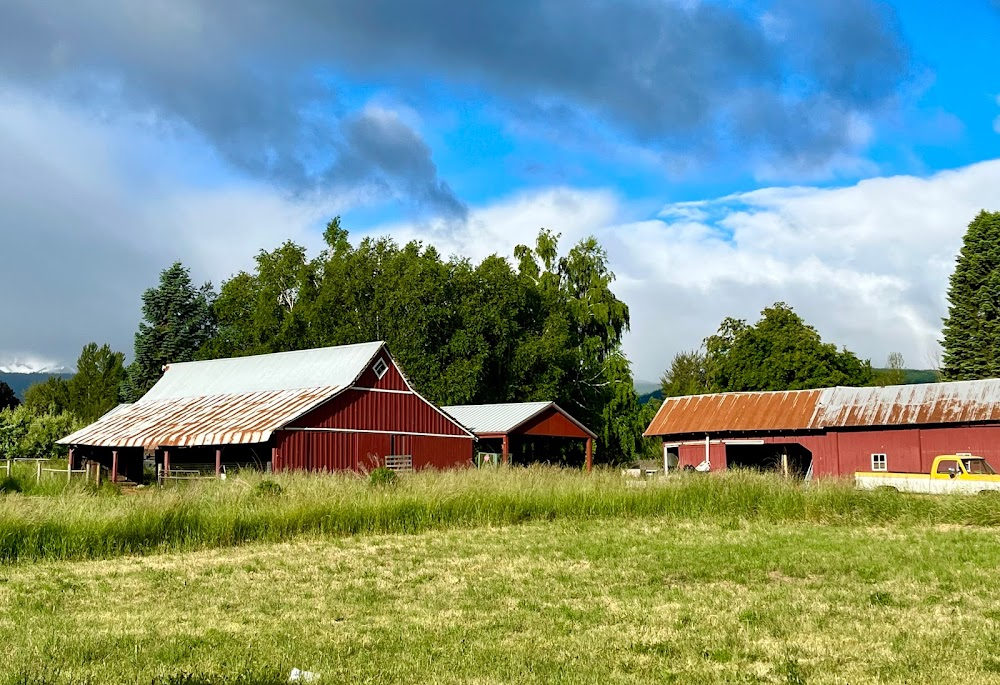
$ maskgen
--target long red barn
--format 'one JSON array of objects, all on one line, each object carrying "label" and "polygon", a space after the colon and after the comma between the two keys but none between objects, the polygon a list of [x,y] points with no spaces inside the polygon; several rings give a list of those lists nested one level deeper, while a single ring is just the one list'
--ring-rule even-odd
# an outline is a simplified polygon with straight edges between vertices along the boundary
[{"label": "long red barn", "polygon": [[783,392],[740,392],[666,398],[644,435],[663,438],[665,462],[673,468],[706,464],[712,470],[730,467],[775,468],[784,457],[795,471],[822,476],[847,476],[859,471],[882,470],[926,473],[937,454],[971,453],[985,457],[1000,469],[1000,379],[882,387],[854,388],[843,387]]},{"label": "long red barn", "polygon": [[135,404],[121,406],[87,427],[61,440],[76,455],[98,460],[130,478],[141,473],[143,455],[153,453],[165,470],[186,463],[231,463],[268,465],[275,470],[301,469],[315,471],[366,470],[387,464],[415,468],[442,468],[471,465],[474,435],[414,390],[382,342],[369,343],[227,359],[169,364],[159,382]]}]

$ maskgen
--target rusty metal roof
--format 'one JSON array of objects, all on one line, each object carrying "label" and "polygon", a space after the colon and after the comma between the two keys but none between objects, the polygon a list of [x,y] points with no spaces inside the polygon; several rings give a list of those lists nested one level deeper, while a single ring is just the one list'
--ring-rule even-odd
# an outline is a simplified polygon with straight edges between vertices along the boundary
[{"label": "rusty metal roof", "polygon": [[328,400],[353,384],[385,346],[381,341],[364,344],[322,348],[292,352],[167,365],[163,376],[151,390],[134,404],[119,406],[92,424],[60,440],[60,444],[117,447],[139,447],[222,445],[267,442],[273,432]]},{"label": "rusty metal roof", "polygon": [[820,390],[801,390],[803,391],[726,393],[669,398],[664,401],[644,435],[649,436],[655,435],[736,431],[799,430],[811,428]]},{"label": "rusty metal roof", "polygon": [[816,422],[820,427],[890,426],[894,425],[966,423],[1000,420],[1000,379],[896,386],[880,388],[831,388],[823,392]]},{"label": "rusty metal roof", "polygon": [[62,444],[113,447],[157,447],[244,444],[266,442],[274,431],[299,417],[338,393],[341,388],[335,386],[319,388],[178,398],[171,400],[140,401],[123,407],[59,441]]},{"label": "rusty metal roof", "polygon": [[855,388],[840,387],[805,391],[728,393],[671,398],[666,399],[644,434],[648,436],[680,434],[790,430],[822,430],[826,428],[964,423],[1000,421],[1000,378],[976,381]]}]

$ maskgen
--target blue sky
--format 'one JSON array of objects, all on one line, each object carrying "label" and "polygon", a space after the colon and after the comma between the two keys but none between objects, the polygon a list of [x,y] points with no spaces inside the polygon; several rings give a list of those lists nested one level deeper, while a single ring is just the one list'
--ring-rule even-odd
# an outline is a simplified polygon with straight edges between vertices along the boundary
[{"label": "blue sky", "polygon": [[914,367],[932,365],[951,261],[974,210],[1000,208],[995,192],[1000,154],[1000,7],[988,0],[883,3],[872,0],[748,0],[730,3],[690,0],[531,0],[466,4],[440,0],[272,3],[265,0],[149,3],[139,13],[125,0],[89,0],[47,8],[30,0],[13,0],[0,10],[0,237],[5,245],[0,287],[20,295],[1,306],[0,359],[70,364],[83,343],[96,339],[128,352],[139,315],[139,295],[175,258],[217,283],[251,264],[254,253],[292,238],[315,250],[325,220],[340,213],[355,240],[373,233],[437,243],[444,251],[479,258],[493,251],[505,255],[544,226],[558,230],[566,243],[594,233],[606,246],[635,325],[625,345],[639,378],[657,377],[675,351],[696,346],[728,315],[750,318],[774,300],[787,300],[827,337],[879,362],[891,351],[902,351]]}]

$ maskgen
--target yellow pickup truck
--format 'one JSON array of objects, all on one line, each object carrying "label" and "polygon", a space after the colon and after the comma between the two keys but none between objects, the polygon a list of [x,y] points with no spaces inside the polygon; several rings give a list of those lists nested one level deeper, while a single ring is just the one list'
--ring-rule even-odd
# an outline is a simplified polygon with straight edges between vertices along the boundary
[{"label": "yellow pickup truck", "polygon": [[863,489],[892,488],[901,492],[907,492],[931,494],[956,493],[973,494],[988,491],[1000,491],[1000,475],[981,457],[970,455],[943,455],[935,457],[929,474],[917,473],[882,472],[855,472],[856,488]]}]

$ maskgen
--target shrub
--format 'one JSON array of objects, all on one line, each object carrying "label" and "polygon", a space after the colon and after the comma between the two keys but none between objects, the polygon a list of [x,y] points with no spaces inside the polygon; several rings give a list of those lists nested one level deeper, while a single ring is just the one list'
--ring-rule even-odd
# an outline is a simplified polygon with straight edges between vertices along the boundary
[{"label": "shrub", "polygon": [[369,474],[369,484],[377,487],[393,485],[397,479],[397,474],[392,470],[386,467],[378,467]]},{"label": "shrub", "polygon": [[253,491],[259,496],[277,496],[282,494],[283,490],[282,486],[274,480],[266,479],[257,483]]},{"label": "shrub", "polygon": [[20,482],[16,477],[10,476],[5,476],[0,479],[0,493],[18,493],[22,492],[22,486]]}]

